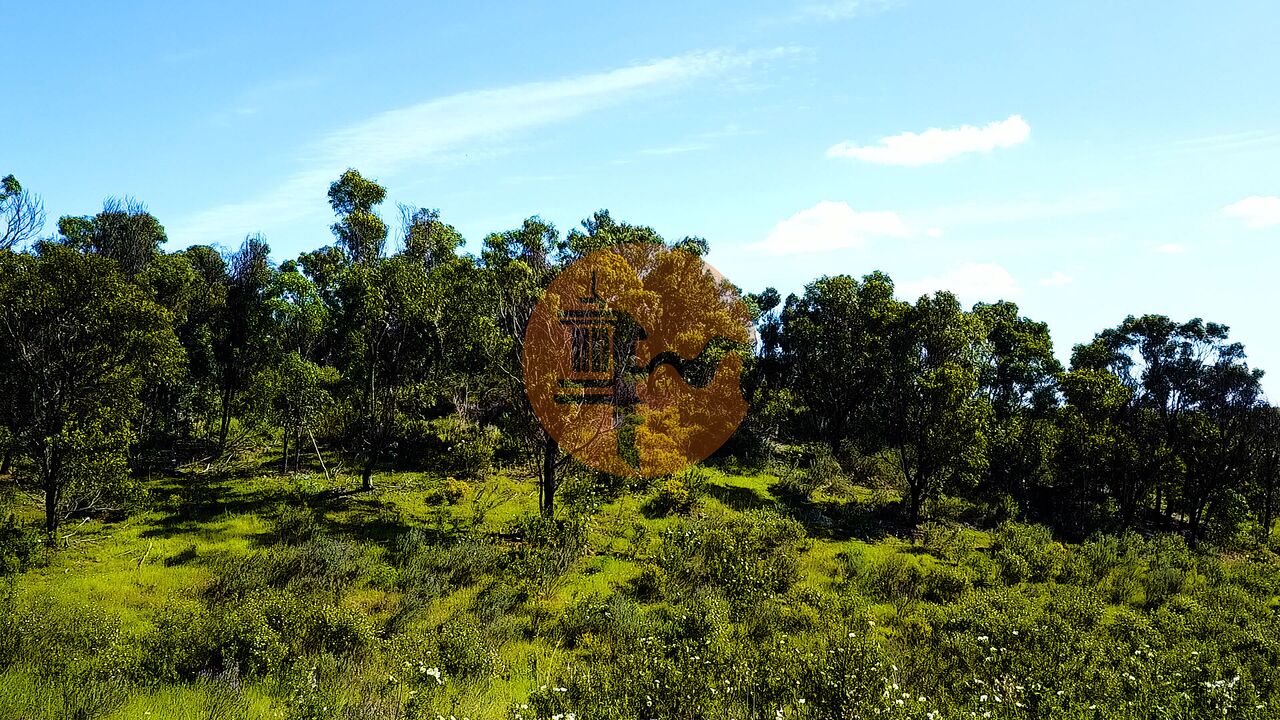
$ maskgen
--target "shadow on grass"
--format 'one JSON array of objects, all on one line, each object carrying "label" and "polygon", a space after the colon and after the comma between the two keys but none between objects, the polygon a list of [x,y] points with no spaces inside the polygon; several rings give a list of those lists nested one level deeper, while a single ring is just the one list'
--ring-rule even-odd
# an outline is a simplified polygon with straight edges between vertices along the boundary
[{"label": "shadow on grass", "polygon": [[762,495],[754,489],[735,485],[708,482],[703,486],[706,494],[716,499],[730,509],[741,512],[749,510],[776,506],[775,501]]},{"label": "shadow on grass", "polygon": [[900,510],[894,505],[871,505],[852,500],[840,501],[827,499],[817,500],[787,490],[779,483],[774,483],[769,489],[778,499],[778,508],[804,525],[809,535],[839,541],[855,539],[870,542],[876,542],[890,535],[901,534],[903,526]]},{"label": "shadow on grass", "polygon": [[260,489],[254,490],[232,489],[227,486],[235,480],[234,476],[216,475],[178,474],[152,485],[151,493],[162,502],[174,497],[171,509],[155,522],[155,526],[141,533],[142,538],[168,538],[178,535],[209,531],[209,524],[229,515],[257,514],[266,515],[284,500],[284,489]]}]

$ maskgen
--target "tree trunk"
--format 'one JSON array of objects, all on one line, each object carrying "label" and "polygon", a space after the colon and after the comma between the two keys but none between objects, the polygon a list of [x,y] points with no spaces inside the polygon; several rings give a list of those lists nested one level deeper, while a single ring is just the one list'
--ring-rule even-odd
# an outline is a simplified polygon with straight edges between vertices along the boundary
[{"label": "tree trunk", "polygon": [[50,478],[45,478],[45,525],[50,547],[57,547],[56,538],[59,524],[58,509],[58,490],[55,482]]},{"label": "tree trunk", "polygon": [[220,426],[218,447],[220,453],[225,453],[229,432],[229,428],[231,417],[231,401],[233,393],[230,388],[224,390],[222,397],[221,420]]},{"label": "tree trunk", "polygon": [[366,457],[362,472],[362,490],[367,491],[372,491],[374,487],[372,479],[372,475],[378,458],[378,454],[376,450],[370,450]]},{"label": "tree trunk", "polygon": [[1268,540],[1270,536],[1273,517],[1274,486],[1272,482],[1268,482],[1264,494],[1262,531],[1264,544]]},{"label": "tree trunk", "polygon": [[556,489],[556,466],[558,457],[558,442],[547,434],[540,471],[540,508],[543,515],[551,518],[554,514],[554,496]]},{"label": "tree trunk", "polygon": [[920,507],[922,499],[923,489],[923,483],[915,482],[910,484],[910,522],[913,529],[918,526],[920,517]]},{"label": "tree trunk", "polygon": [[282,434],[283,451],[282,452],[282,474],[288,474],[289,449],[290,445],[288,432],[286,429]]},{"label": "tree trunk", "polygon": [[13,450],[13,440],[6,444],[4,450],[3,459],[0,463],[0,475],[8,475],[11,473],[11,469]]}]

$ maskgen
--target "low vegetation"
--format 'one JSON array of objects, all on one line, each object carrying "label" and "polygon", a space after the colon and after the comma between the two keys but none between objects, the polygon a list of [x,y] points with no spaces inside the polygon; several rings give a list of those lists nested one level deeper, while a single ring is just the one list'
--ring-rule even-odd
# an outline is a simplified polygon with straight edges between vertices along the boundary
[{"label": "low vegetation", "polygon": [[[574,478],[579,502],[552,521],[537,513],[532,485],[497,474],[458,490],[450,477],[404,472],[381,478],[374,493],[344,493],[348,479],[325,480],[320,472],[262,473],[249,462],[239,471],[188,472],[152,481],[146,488],[163,506],[116,522],[81,522],[60,551],[50,551],[22,520],[39,518],[39,506],[11,497],[3,551],[24,568],[0,585],[7,611],[0,618],[0,716],[22,718],[779,718],[1043,718],[1270,718],[1280,710],[1280,556],[1265,545],[1191,549],[1179,535],[1100,535],[1079,544],[1059,544],[1045,527],[1006,521],[984,530],[945,513],[957,503],[940,502],[914,539],[879,502],[897,503],[895,495],[852,485],[825,499],[825,519],[802,505],[781,473],[734,474],[702,468],[689,499],[668,480],[634,492],[617,492],[588,474]],[[994,519],[1000,508],[965,508]]]}]

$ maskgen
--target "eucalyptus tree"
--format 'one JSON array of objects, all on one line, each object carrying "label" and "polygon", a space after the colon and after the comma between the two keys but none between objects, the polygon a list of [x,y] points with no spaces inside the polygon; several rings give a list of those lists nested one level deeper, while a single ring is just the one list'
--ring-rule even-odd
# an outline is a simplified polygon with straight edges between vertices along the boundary
[{"label": "eucalyptus tree", "polygon": [[25,188],[11,173],[0,180],[0,249],[10,249],[20,246],[37,237],[43,228],[46,218],[43,203],[39,197]]},{"label": "eucalyptus tree", "polygon": [[34,483],[44,497],[46,531],[53,540],[66,514],[121,502],[133,489],[128,463],[128,454],[141,404],[140,393],[145,384],[176,376],[182,369],[182,349],[172,330],[172,316],[120,270],[117,261],[94,254],[84,254],[54,243],[40,243],[36,255],[0,252],[0,372],[8,402],[6,409],[18,446],[34,465]]},{"label": "eucalyptus tree", "polygon": [[1263,538],[1268,538],[1276,516],[1277,491],[1280,486],[1280,408],[1268,405],[1257,409],[1254,417],[1256,444],[1254,479],[1255,504]]},{"label": "eucalyptus tree", "polygon": [[328,353],[341,374],[341,385],[353,414],[348,433],[359,461],[362,489],[373,489],[373,472],[394,443],[396,428],[404,409],[433,403],[442,397],[452,397],[458,406],[467,402],[455,392],[482,362],[477,347],[485,342],[492,322],[483,306],[491,300],[473,259],[456,253],[463,239],[432,211],[406,210],[406,227],[400,251],[388,256],[385,252],[388,230],[377,209],[386,197],[385,188],[351,168],[329,186],[330,204],[338,218],[332,227],[336,244],[304,255],[299,261],[328,309],[331,329]]},{"label": "eucalyptus tree", "polygon": [[807,285],[802,296],[789,301],[781,315],[780,359],[791,369],[790,386],[802,408],[800,418],[804,434],[826,442],[835,452],[847,440],[869,454],[883,449],[883,436],[876,431],[883,413],[884,392],[888,386],[893,349],[889,341],[908,313],[910,305],[895,298],[892,280],[884,273],[875,272],[859,280],[845,275],[821,278]]},{"label": "eucalyptus tree", "polygon": [[971,483],[985,465],[985,429],[991,406],[979,392],[980,355],[985,327],[977,317],[964,311],[949,292],[922,297],[914,304],[895,299],[892,280],[884,273],[871,273],[860,281],[848,276],[825,277],[807,286],[804,294],[783,311],[782,345],[792,367],[791,381],[811,433],[837,449],[848,440],[866,454],[888,452],[904,483],[909,521],[918,522],[922,504],[937,492]]},{"label": "eucalyptus tree", "polygon": [[1041,491],[1051,485],[1052,459],[1058,428],[1053,418],[1058,401],[1057,377],[1064,369],[1055,356],[1048,326],[1020,315],[1018,305],[1002,300],[992,304],[978,303],[972,312],[983,324],[985,340],[980,346],[979,361],[980,392],[992,406],[987,434],[988,464],[983,478],[987,492],[1011,494],[1025,510],[1033,490]]},{"label": "eucalyptus tree", "polygon": [[527,327],[534,309],[561,266],[558,257],[565,248],[555,227],[537,217],[525,219],[520,228],[488,235],[483,242],[482,260],[488,286],[492,288],[496,302],[494,311],[497,333],[490,347],[490,370],[497,399],[508,415],[509,431],[520,444],[526,456],[532,460],[533,472],[538,481],[540,510],[548,515],[554,512],[554,499],[559,471],[569,458],[539,422],[525,392],[523,370],[523,350]]},{"label": "eucalyptus tree", "polygon": [[218,431],[218,446],[221,451],[226,451],[232,420],[238,410],[247,416],[261,409],[261,395],[252,384],[264,368],[272,367],[280,357],[280,339],[272,311],[274,294],[279,288],[275,280],[278,271],[270,259],[270,248],[260,236],[252,235],[244,240],[240,247],[226,257],[226,279],[225,330],[214,347],[218,367],[220,420]]},{"label": "eucalyptus tree", "polygon": [[931,296],[923,296],[902,315],[900,322],[890,329],[887,383],[880,396],[881,417],[871,432],[883,438],[883,445],[892,452],[907,488],[909,517],[912,524],[918,523],[922,504],[942,490],[955,492],[969,488],[986,468],[986,433],[991,412],[990,402],[979,393],[980,352],[986,330],[980,319],[962,309],[952,293],[941,291]]},{"label": "eucalyptus tree", "polygon": [[[1169,518],[1179,510],[1193,541],[1201,536],[1205,519],[1214,506],[1239,494],[1248,475],[1255,428],[1252,418],[1261,403],[1261,371],[1248,367],[1242,344],[1230,340],[1228,326],[1196,319],[1179,323],[1159,314],[1130,317],[1116,327],[1101,332],[1090,343],[1076,347],[1072,360],[1072,369],[1111,373],[1132,394],[1124,415],[1131,437],[1146,439],[1137,455],[1145,459],[1166,455],[1177,465],[1178,473],[1145,473],[1142,482],[1155,484],[1155,506]],[[1178,482],[1161,482],[1162,477],[1172,477]],[[1147,425],[1154,425],[1160,432],[1152,434]]]},{"label": "eucalyptus tree", "polygon": [[137,276],[161,252],[160,248],[168,239],[162,224],[146,208],[144,204],[132,198],[108,198],[104,203],[102,211],[92,216],[62,216],[58,222],[58,229],[63,243],[82,251],[94,253],[115,260],[128,276]]}]

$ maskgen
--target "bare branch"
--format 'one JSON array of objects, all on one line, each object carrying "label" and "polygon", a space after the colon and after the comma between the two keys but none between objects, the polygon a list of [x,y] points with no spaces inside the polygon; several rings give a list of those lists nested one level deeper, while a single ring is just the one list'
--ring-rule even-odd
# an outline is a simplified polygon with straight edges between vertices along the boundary
[{"label": "bare branch", "polygon": [[45,225],[46,215],[42,199],[37,195],[23,188],[12,174],[0,180],[0,245],[0,249],[10,249],[24,244],[38,235]]}]

